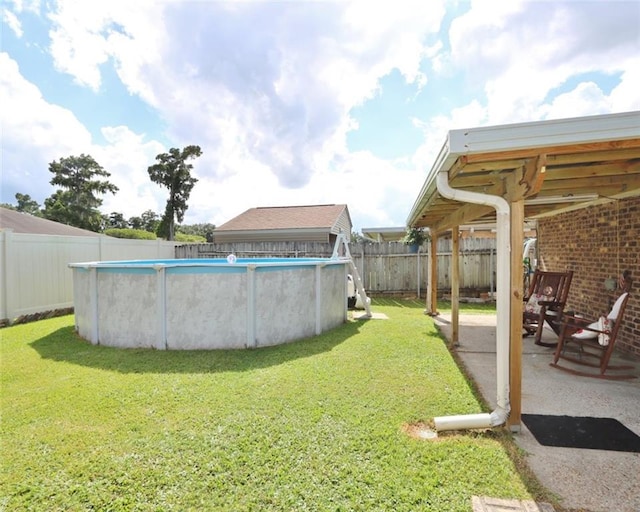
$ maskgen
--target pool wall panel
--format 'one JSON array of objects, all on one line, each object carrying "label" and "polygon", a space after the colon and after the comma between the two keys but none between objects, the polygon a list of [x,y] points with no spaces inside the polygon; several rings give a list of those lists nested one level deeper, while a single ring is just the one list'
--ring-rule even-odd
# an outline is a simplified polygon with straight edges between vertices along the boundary
[{"label": "pool wall panel", "polygon": [[258,270],[256,282],[256,334],[257,346],[263,346],[276,345],[311,336],[315,334],[315,267],[307,267],[300,269],[276,271],[262,271]]},{"label": "pool wall panel", "polygon": [[75,269],[73,275],[73,287],[75,326],[78,333],[81,337],[90,341],[95,344],[98,340],[92,338],[91,327],[93,323],[91,308],[91,296],[93,289],[90,283],[91,272],[95,272],[95,270],[91,271],[87,269]]},{"label": "pool wall panel", "polygon": [[323,332],[331,329],[347,321],[347,272],[345,266],[327,266],[322,269],[323,275],[321,282],[322,296],[322,300],[320,317],[320,331]]},{"label": "pool wall panel", "polygon": [[205,349],[213,347],[228,348],[244,348],[247,340],[247,278],[246,273],[221,274],[217,273],[200,274],[167,274],[167,349]]},{"label": "pool wall panel", "polygon": [[140,348],[164,348],[157,338],[157,282],[156,273],[146,274],[121,274],[99,271],[97,276],[98,296],[98,335],[100,344],[117,347]]}]

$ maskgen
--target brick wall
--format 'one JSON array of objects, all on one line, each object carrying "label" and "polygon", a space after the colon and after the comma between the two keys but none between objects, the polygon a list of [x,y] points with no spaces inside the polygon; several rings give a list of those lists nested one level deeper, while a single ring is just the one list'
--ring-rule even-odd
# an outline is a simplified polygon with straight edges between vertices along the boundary
[{"label": "brick wall", "polygon": [[568,299],[567,309],[582,313],[590,319],[609,312],[616,294],[605,290],[604,281],[611,276],[617,280],[624,270],[630,270],[634,282],[616,346],[618,350],[640,355],[640,196],[570,212],[539,220],[538,227],[538,266],[544,270],[573,270],[574,274]]}]

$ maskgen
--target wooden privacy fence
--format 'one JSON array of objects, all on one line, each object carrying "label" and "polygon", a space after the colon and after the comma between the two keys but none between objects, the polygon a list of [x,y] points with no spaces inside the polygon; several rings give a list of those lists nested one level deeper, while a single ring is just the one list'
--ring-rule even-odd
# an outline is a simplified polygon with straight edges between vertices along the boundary
[{"label": "wooden privacy fence", "polygon": [[[412,252],[411,247],[399,242],[373,243],[362,242],[349,244],[349,248],[366,290],[372,294],[392,294],[424,296],[427,289],[429,275],[428,260],[428,244],[421,246],[419,252]],[[223,258],[230,254],[240,258],[255,257],[331,257],[334,247],[328,243],[310,242],[252,242],[250,243],[204,244],[192,244],[176,247],[176,258]],[[460,288],[462,293],[474,296],[483,292],[493,292],[495,288],[495,239],[487,238],[461,238],[460,243]],[[451,262],[451,239],[439,239],[437,249],[438,279],[437,287],[440,292],[447,293],[450,288]]]}]

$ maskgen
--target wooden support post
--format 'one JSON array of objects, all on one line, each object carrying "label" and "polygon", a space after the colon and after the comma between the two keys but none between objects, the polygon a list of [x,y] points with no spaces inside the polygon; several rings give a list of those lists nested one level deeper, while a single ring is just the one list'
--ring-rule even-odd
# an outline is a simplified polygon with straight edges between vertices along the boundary
[{"label": "wooden support post", "polygon": [[431,236],[429,254],[429,276],[427,298],[427,306],[426,313],[432,316],[437,316],[437,286],[438,282],[437,267],[437,243],[438,237],[436,232],[432,229]]},{"label": "wooden support post", "polygon": [[452,231],[452,244],[451,267],[451,325],[452,327],[451,342],[456,347],[459,343],[459,300],[460,280],[459,255],[460,251],[459,234],[459,226],[453,226]]},{"label": "wooden support post", "polygon": [[523,254],[522,250],[524,239],[524,199],[510,202],[511,212],[511,229],[510,242],[511,246],[510,325],[510,403],[511,411],[507,423],[510,430],[516,432],[520,431],[522,404],[522,327],[523,305],[522,289],[523,283]]}]

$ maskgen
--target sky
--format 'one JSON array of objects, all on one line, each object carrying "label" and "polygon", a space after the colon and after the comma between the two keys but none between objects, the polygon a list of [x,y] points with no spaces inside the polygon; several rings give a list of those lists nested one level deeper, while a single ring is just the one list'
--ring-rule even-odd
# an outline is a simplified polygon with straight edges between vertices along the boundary
[{"label": "sky", "polygon": [[119,192],[102,196],[102,213],[121,212],[127,219],[149,210],[163,214],[169,191],[151,182],[147,170],[160,153],[190,145],[201,146],[202,156],[192,161],[195,183],[183,224],[209,223],[220,225],[252,207],[347,203],[355,232],[366,228],[403,226],[449,130],[640,110],[640,0],[495,1],[399,0],[387,1],[113,0],[101,2],[78,0],[4,0],[0,6],[1,47],[0,52],[1,181],[0,202],[16,204],[15,193],[28,194],[41,205],[54,191],[48,164],[70,156],[91,155],[108,173]]}]

